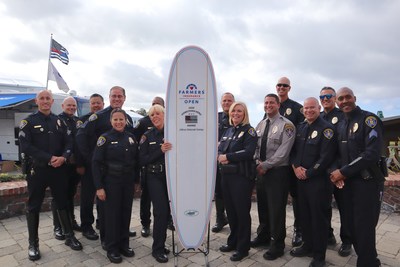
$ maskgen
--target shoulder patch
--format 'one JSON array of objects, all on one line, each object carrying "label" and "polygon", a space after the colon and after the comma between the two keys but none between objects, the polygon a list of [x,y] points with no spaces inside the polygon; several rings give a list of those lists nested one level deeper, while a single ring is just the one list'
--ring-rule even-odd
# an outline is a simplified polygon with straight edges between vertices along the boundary
[{"label": "shoulder patch", "polygon": [[103,136],[100,136],[97,142],[97,146],[99,147],[105,144],[106,140],[107,139]]},{"label": "shoulder patch", "polygon": [[82,120],[77,120],[76,123],[76,127],[77,129],[81,127],[83,123]]},{"label": "shoulder patch", "polygon": [[143,134],[140,140],[140,144],[143,144],[147,139],[148,138],[144,135]]},{"label": "shoulder patch", "polygon": [[291,124],[285,124],[284,128],[284,132],[287,136],[287,137],[291,138],[294,134],[295,130],[293,125]]},{"label": "shoulder patch", "polygon": [[251,136],[255,137],[256,136],[256,132],[254,128],[252,127],[250,128],[249,128],[248,132]]},{"label": "shoulder patch", "polygon": [[97,114],[93,113],[95,114],[93,114],[89,117],[88,121],[93,121],[97,119],[98,118]]},{"label": "shoulder patch", "polygon": [[324,136],[328,139],[331,139],[333,137],[334,133],[332,129],[328,128],[323,131]]},{"label": "shoulder patch", "polygon": [[19,128],[22,129],[28,124],[27,120],[21,120]]},{"label": "shoulder patch", "polygon": [[377,124],[377,118],[373,116],[368,116],[365,120],[366,125],[370,127],[370,128],[374,128]]}]

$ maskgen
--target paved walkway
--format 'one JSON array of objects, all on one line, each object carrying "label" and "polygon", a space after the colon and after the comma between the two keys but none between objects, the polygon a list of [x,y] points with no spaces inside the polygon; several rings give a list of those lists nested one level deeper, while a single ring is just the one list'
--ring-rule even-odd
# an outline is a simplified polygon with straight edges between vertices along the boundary
[{"label": "paved walkway", "polygon": [[[25,216],[15,217],[0,221],[0,267],[24,266],[112,266],[101,247],[99,241],[89,241],[79,233],[75,234],[84,246],[83,251],[73,251],[62,242],[53,238],[51,212],[41,213],[39,234],[42,259],[34,262],[29,261],[27,256],[28,236]],[[292,206],[287,206],[287,232],[286,247],[284,256],[274,261],[265,261],[262,256],[266,249],[251,249],[249,257],[238,263],[234,263],[229,260],[231,253],[222,253],[217,250],[221,245],[225,244],[229,230],[226,226],[219,234],[210,233],[210,252],[208,256],[210,266],[239,266],[243,267],[252,266],[280,266],[305,267],[309,265],[310,258],[293,258],[290,254],[293,217]],[[383,212],[382,211],[377,229],[377,247],[382,266],[393,266],[400,267],[400,214]],[[151,255],[152,237],[144,238],[139,235],[131,239],[130,244],[137,254],[132,258],[125,258],[119,266],[174,266],[174,256],[169,255],[170,261],[165,264],[158,264]],[[351,256],[345,258],[338,256],[337,251],[340,243],[333,247],[329,247],[326,254],[327,266],[344,266],[349,267],[357,265],[354,250]],[[205,266],[205,256],[200,253],[183,253],[178,258],[178,266]],[[141,227],[138,218],[139,200],[135,200],[133,210],[131,226],[140,234]],[[338,211],[334,208],[332,222],[337,240],[339,240],[338,231],[340,224]],[[254,233],[258,223],[256,204],[254,202],[251,210],[253,222],[252,227]],[[172,249],[171,231],[168,231],[167,245]],[[79,214],[79,207],[76,207],[75,214]],[[214,216],[211,222],[215,222]]]}]

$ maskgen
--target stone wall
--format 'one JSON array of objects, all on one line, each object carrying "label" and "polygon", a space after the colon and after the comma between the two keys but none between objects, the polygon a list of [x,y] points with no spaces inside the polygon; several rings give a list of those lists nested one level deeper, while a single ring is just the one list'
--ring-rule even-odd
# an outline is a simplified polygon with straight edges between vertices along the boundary
[{"label": "stone wall", "polygon": [[[26,210],[26,206],[28,195],[26,181],[18,181],[12,182],[0,183],[0,220],[6,218],[24,214]],[[383,209],[400,213],[400,175],[390,175],[385,183],[385,191],[383,199]],[[52,199],[50,190],[48,189],[45,196],[42,207],[42,211],[49,211],[51,207],[51,201]],[[79,206],[80,198],[79,193],[75,197],[75,204]],[[135,195],[136,198],[140,197],[140,193]],[[256,200],[256,196],[253,194],[253,200]],[[289,204],[290,202],[290,196],[289,198]],[[79,187],[78,192],[80,192]]]}]

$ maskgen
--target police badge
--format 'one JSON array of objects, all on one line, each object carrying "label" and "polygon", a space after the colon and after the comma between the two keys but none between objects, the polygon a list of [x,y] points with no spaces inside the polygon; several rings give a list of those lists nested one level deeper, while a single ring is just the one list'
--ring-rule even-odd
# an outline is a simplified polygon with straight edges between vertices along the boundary
[{"label": "police badge", "polygon": [[129,137],[128,140],[131,145],[135,143],[133,139],[131,138],[133,137]]},{"label": "police badge", "polygon": [[317,137],[318,133],[316,130],[314,130],[311,135],[312,140],[313,139]]},{"label": "police badge", "polygon": [[353,127],[352,128],[352,132],[355,133],[358,129],[358,123],[354,123]]}]

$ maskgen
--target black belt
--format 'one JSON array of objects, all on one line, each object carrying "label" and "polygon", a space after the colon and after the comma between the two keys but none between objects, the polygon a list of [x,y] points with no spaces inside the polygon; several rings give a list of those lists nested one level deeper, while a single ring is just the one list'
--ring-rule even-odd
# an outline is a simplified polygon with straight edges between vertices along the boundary
[{"label": "black belt", "polygon": [[165,168],[164,164],[148,164],[146,167],[148,173],[164,173],[165,169]]}]

